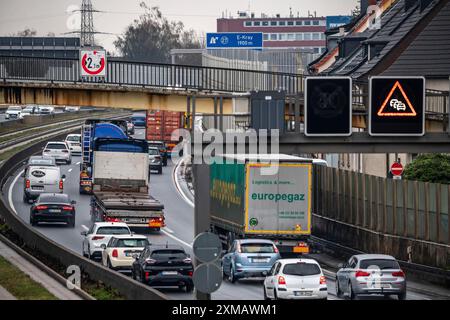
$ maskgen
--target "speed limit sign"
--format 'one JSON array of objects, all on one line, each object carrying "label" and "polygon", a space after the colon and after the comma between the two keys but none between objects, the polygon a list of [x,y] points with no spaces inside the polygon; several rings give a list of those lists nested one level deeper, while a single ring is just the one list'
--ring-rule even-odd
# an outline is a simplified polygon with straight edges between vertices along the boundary
[{"label": "speed limit sign", "polygon": [[87,49],[89,50],[83,49],[85,50],[80,50],[80,55],[81,77],[106,77],[106,50]]}]

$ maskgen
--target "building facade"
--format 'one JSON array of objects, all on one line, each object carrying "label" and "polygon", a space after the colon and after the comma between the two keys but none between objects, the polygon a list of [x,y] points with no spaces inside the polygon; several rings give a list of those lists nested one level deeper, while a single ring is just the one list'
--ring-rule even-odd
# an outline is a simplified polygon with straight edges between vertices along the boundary
[{"label": "building facade", "polygon": [[320,54],[325,52],[326,42],[325,33],[327,26],[327,22],[326,17],[296,17],[292,16],[288,17],[281,17],[278,15],[271,17],[264,15],[257,17],[253,14],[249,14],[244,12],[240,12],[238,17],[221,18],[217,19],[217,32],[263,32],[263,48],[294,48],[309,49],[315,54]]}]

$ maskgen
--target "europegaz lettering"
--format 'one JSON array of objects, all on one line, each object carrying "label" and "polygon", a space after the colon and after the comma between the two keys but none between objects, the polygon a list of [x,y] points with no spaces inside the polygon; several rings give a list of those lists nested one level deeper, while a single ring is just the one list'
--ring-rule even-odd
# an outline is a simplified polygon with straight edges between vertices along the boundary
[{"label": "europegaz lettering", "polygon": [[266,200],[278,202],[281,201],[286,201],[289,203],[291,203],[295,201],[304,201],[305,199],[305,195],[303,194],[283,194],[263,193],[253,193],[251,197],[253,201],[254,200],[258,200],[261,201]]}]

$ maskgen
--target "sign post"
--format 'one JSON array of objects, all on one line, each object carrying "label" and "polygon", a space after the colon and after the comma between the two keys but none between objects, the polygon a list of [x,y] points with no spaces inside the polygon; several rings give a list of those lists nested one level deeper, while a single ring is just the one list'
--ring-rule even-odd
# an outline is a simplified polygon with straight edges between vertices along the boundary
[{"label": "sign post", "polygon": [[225,48],[232,49],[240,48],[238,49],[262,49],[263,45],[263,33],[207,33],[206,42],[206,49],[223,49]]},{"label": "sign post", "polygon": [[373,77],[369,79],[370,87],[369,122],[369,134],[372,136],[421,136],[425,134],[425,77]]},{"label": "sign post", "polygon": [[82,78],[102,77],[106,77],[106,62],[107,64],[106,52],[105,50],[89,49],[80,49],[80,74]]}]

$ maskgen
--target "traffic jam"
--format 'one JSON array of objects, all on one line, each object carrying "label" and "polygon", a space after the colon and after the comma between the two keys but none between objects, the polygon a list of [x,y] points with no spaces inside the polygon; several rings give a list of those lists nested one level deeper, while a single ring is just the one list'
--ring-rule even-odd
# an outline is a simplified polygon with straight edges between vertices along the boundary
[{"label": "traffic jam", "polygon": [[[151,195],[150,181],[153,174],[160,175],[167,165],[177,141],[173,141],[172,132],[185,126],[184,113],[161,111],[149,111],[146,116],[137,114],[127,120],[92,119],[86,120],[79,134],[68,134],[64,141],[49,141],[42,150],[42,154],[32,156],[25,164],[23,177],[23,201],[30,206],[29,224],[37,228],[51,224],[64,228],[75,228],[77,221],[77,203],[65,187],[67,178],[60,168],[79,160],[79,179],[77,183],[80,196],[90,198],[90,226],[82,225],[82,255],[111,269],[128,275],[135,280],[154,287],[174,287],[188,294],[194,290],[194,268],[193,259],[183,246],[171,243],[152,243],[147,234],[161,233],[166,226],[164,204]],[[360,295],[394,296],[400,300],[406,299],[406,278],[396,259],[388,255],[368,254],[355,255],[339,267],[334,280],[334,290],[327,287],[327,277],[320,263],[308,255],[314,251],[311,245],[311,214],[309,205],[311,200],[311,171],[314,166],[327,166],[326,161],[287,155],[276,155],[280,161],[277,173],[270,176],[262,176],[259,162],[270,160],[274,155],[251,155],[222,155],[234,164],[211,163],[211,230],[222,239],[223,249],[220,264],[224,280],[232,285],[242,280],[256,279],[262,285],[263,299],[328,299],[331,290],[334,297],[353,299]],[[132,138],[138,130],[145,129],[146,139]],[[231,189],[242,191],[234,198],[224,197]],[[284,218],[277,220],[276,212]]]}]

